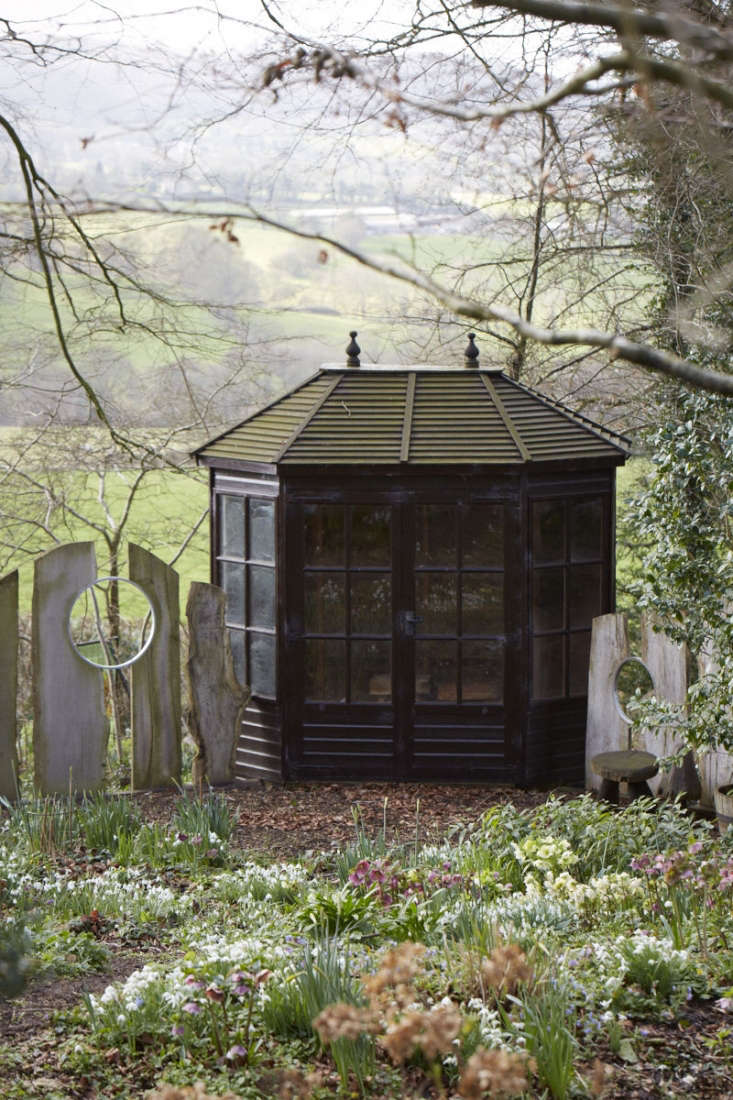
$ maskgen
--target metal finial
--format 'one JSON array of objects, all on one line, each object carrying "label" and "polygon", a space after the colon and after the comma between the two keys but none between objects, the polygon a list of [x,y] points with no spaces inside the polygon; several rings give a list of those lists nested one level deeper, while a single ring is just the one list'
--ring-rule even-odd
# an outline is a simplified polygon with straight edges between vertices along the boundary
[{"label": "metal finial", "polygon": [[359,357],[361,350],[356,340],[357,332],[352,330],[349,334],[352,339],[346,349],[347,361],[347,365],[351,367],[360,367],[360,361]]},{"label": "metal finial", "polygon": [[474,342],[476,333],[468,333],[468,340],[469,342],[464,351],[465,365],[469,367],[478,367],[479,351]]}]

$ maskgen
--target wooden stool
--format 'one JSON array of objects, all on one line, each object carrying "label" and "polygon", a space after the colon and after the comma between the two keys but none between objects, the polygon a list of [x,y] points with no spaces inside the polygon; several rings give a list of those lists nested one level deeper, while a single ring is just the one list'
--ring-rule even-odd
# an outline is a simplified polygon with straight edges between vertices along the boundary
[{"label": "wooden stool", "polygon": [[638,750],[629,749],[602,753],[592,757],[591,766],[594,773],[602,778],[600,797],[615,805],[619,805],[619,783],[624,781],[628,784],[630,800],[645,796],[652,797],[652,792],[646,780],[657,775],[659,768],[657,758],[650,753]]}]

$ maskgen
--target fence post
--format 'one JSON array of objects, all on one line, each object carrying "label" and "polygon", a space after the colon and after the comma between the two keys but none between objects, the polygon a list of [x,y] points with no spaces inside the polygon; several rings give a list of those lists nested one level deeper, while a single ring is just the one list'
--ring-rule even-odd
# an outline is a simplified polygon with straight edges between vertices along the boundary
[{"label": "fence post", "polygon": [[135,544],[129,543],[129,577],[143,588],[153,607],[156,619],[156,629],[150,648],[131,668],[132,758],[132,786],[134,790],[153,789],[181,784],[181,715],[179,607],[179,578],[175,570],[150,552]]},{"label": "fence post", "polygon": [[14,570],[0,580],[0,795],[12,801],[18,797],[17,772],[17,696],[18,674],[18,571]]},{"label": "fence post", "polygon": [[628,727],[617,712],[614,699],[614,677],[620,662],[630,655],[626,618],[623,614],[611,613],[593,619],[589,671],[586,740],[586,789],[600,789],[601,778],[593,773],[590,764],[593,757],[599,753],[627,748]]},{"label": "fence post", "polygon": [[[641,618],[641,646],[642,658],[653,680],[653,694],[660,700],[676,704],[685,704],[687,692],[687,656],[685,646],[674,643],[664,632],[654,630],[654,619],[646,611]],[[688,801],[697,801],[700,796],[700,783],[692,753],[687,753],[681,766],[665,772],[650,780],[649,785],[655,794],[685,794]],[[641,731],[640,739],[642,748],[660,758],[667,756],[679,745],[672,730],[665,728],[656,734],[645,729]]]},{"label": "fence post", "polygon": [[229,636],[225,624],[226,595],[221,588],[204,582],[191,582],[186,610],[189,627],[189,651],[187,670],[191,707],[189,718],[190,733],[198,748],[198,768],[202,778],[205,773],[211,786],[229,783],[234,777],[234,759],[241,726],[242,714],[250,693],[241,687],[234,672]]},{"label": "fence post", "polygon": [[72,645],[68,628],[69,616],[77,595],[96,579],[96,556],[92,541],[57,546],[35,560],[32,611],[32,635],[35,786],[40,795],[97,790],[102,787],[108,729],[104,706],[103,675],[79,658]]}]

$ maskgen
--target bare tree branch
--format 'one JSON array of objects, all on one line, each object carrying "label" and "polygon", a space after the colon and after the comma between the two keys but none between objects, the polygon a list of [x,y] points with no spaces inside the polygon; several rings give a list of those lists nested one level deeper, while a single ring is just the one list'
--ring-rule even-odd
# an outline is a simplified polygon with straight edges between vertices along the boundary
[{"label": "bare tree branch", "polygon": [[659,11],[653,13],[628,6],[609,3],[580,3],[575,0],[514,0],[498,3],[493,0],[471,0],[471,6],[482,9],[497,8],[518,14],[535,16],[559,23],[603,27],[616,31],[621,36],[630,35],[650,37],[665,41],[676,41],[705,51],[719,60],[733,60],[733,38],[731,34],[691,19],[677,8],[671,12]]},{"label": "bare tree branch", "polygon": [[410,285],[426,293],[457,315],[476,321],[500,321],[512,327],[519,335],[546,345],[582,345],[607,350],[614,357],[696,387],[726,396],[733,396],[733,376],[707,369],[658,349],[629,339],[622,334],[582,328],[571,330],[552,329],[532,324],[516,312],[498,304],[477,302],[449,290],[421,272],[378,259],[329,237],[297,229],[253,210],[249,216],[259,222],[287,232],[297,237],[326,244],[365,267]]}]

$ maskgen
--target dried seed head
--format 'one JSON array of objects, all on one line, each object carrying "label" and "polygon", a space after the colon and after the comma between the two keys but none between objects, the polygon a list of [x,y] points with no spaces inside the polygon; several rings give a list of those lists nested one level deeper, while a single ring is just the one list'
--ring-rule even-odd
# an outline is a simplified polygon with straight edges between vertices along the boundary
[{"label": "dried seed head", "polygon": [[396,1065],[402,1062],[419,1048],[429,1060],[433,1060],[438,1054],[448,1052],[461,1029],[463,1021],[460,1011],[453,1003],[437,1005],[427,1012],[415,1010],[393,1017],[379,1041]]},{"label": "dried seed head", "polygon": [[234,1093],[228,1092],[223,1095],[215,1095],[208,1093],[203,1082],[197,1082],[192,1086],[175,1086],[166,1084],[159,1089],[146,1093],[146,1100],[238,1100]]},{"label": "dried seed head", "polygon": [[376,997],[387,988],[410,987],[413,979],[418,971],[420,962],[425,952],[425,946],[407,941],[388,952],[384,957],[377,972],[363,981],[369,997]]},{"label": "dried seed head", "polygon": [[423,1032],[419,1039],[419,1046],[428,1059],[433,1059],[440,1053],[448,1052],[461,1029],[463,1022],[463,1018],[457,1006],[451,1002],[450,1004],[441,1004],[434,1007],[428,1013],[423,1015]]},{"label": "dried seed head", "polygon": [[379,1042],[387,1052],[394,1063],[399,1064],[403,1062],[411,1055],[418,1045],[418,1037],[421,1033],[423,1024],[421,1012],[413,1011],[394,1019],[388,1026],[385,1034],[379,1038]]},{"label": "dried seed head", "polygon": [[280,1077],[280,1083],[277,1095],[280,1100],[308,1100],[315,1088],[321,1085],[321,1074],[314,1072],[306,1075],[297,1069],[289,1069],[284,1071]]},{"label": "dried seed head", "polygon": [[487,1050],[480,1048],[469,1058],[459,1083],[458,1093],[467,1100],[482,1100],[486,1097],[512,1097],[523,1094],[528,1088],[527,1065],[525,1059],[520,1055],[502,1050]]},{"label": "dried seed head", "polygon": [[357,1039],[365,1032],[374,1030],[378,1025],[371,1010],[344,1003],[336,1003],[325,1008],[313,1021],[313,1025],[324,1045],[340,1038]]},{"label": "dried seed head", "polygon": [[514,993],[519,984],[527,984],[533,979],[533,973],[521,948],[516,944],[510,944],[497,946],[488,958],[481,963],[481,975],[484,985],[493,990],[497,997],[503,997]]},{"label": "dried seed head", "polygon": [[612,1081],[614,1075],[613,1068],[596,1058],[593,1063],[589,1084],[589,1091],[592,1097],[601,1098]]}]

